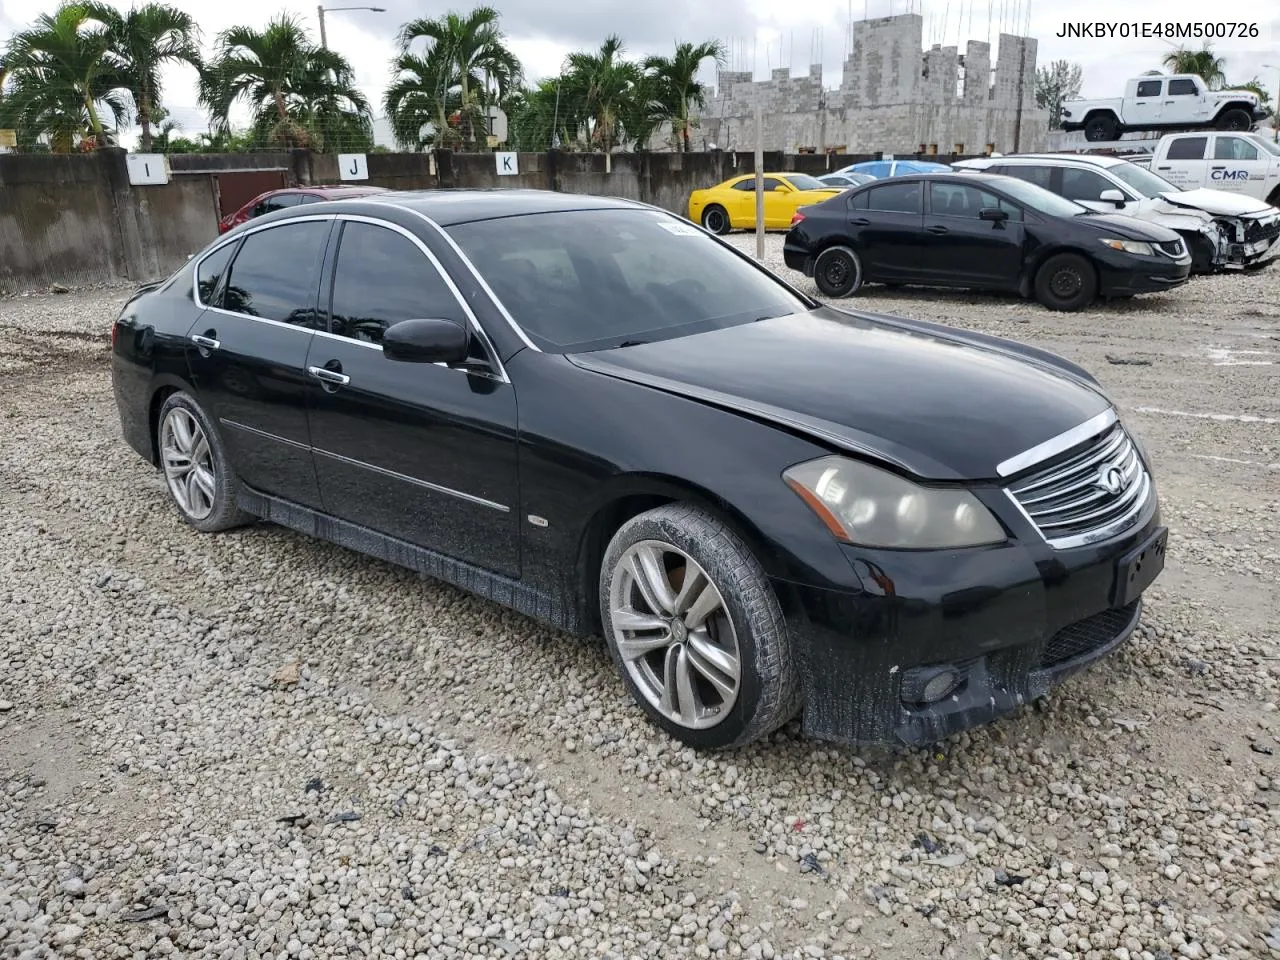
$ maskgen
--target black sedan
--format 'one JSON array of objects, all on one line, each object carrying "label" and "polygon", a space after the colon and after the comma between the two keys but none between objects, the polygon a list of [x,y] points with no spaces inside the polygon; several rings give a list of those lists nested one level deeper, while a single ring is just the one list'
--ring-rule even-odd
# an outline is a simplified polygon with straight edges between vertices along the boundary
[{"label": "black sedan", "polygon": [[784,243],[786,265],[811,277],[825,297],[851,296],[865,282],[942,286],[1010,292],[1034,297],[1051,310],[1074,311],[1091,304],[1097,297],[1114,298],[1171,289],[1187,281],[1192,259],[1182,239],[1169,229],[1123,216],[1096,213],[1028,182],[1002,176],[923,174],[865,186],[798,211]]},{"label": "black sedan", "polygon": [[132,297],[113,327],[113,382],[125,440],[162,472],[181,518],[200,531],[222,531],[259,518],[421,571],[569,631],[604,635],[630,693],[662,729],[700,749],[742,744],[767,734],[800,712],[809,735],[846,742],[925,742],[1011,711],[1120,645],[1138,625],[1142,592],[1161,569],[1165,535],[1146,456],[1092,376],[1067,361],[1028,346],[922,322],[836,311],[798,292],[718,238],[672,214],[624,200],[522,191],[434,191],[317,204],[271,214],[231,231],[167,280]]}]

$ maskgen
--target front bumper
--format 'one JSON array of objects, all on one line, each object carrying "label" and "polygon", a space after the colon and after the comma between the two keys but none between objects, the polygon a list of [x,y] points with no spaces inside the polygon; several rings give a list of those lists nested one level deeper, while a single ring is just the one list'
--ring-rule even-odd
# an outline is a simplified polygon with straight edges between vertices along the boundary
[{"label": "front bumper", "polygon": [[1280,256],[1280,214],[1271,216],[1225,221],[1224,228],[1231,241],[1228,245],[1228,266],[1240,268],[1254,268],[1270,262]]},{"label": "front bumper", "polygon": [[[803,638],[806,690],[803,723],[806,736],[854,745],[925,744],[1013,712],[1122,645],[1138,626],[1142,600],[1118,586],[1118,563],[1163,531],[1154,487],[1137,524],[1112,542],[1055,551],[1028,526],[1013,523],[1014,539],[997,547],[958,551],[877,551],[845,546],[858,588],[848,591],[825,590],[776,581],[793,637]],[[926,706],[908,702],[904,686],[926,671],[945,666],[961,679],[948,695]]]},{"label": "front bumper", "polygon": [[1102,258],[1099,273],[1099,294],[1104,297],[1125,296],[1169,290],[1181,285],[1189,279],[1192,263],[1190,255],[1175,259],[1162,255],[1156,257],[1118,256],[1109,252]]}]

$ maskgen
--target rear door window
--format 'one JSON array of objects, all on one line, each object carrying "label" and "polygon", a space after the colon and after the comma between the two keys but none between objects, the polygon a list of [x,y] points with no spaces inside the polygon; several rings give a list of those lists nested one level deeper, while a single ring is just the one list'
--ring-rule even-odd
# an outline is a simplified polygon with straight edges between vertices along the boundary
[{"label": "rear door window", "polygon": [[893,183],[877,186],[869,190],[868,209],[874,211],[908,214],[918,214],[922,213],[921,191],[919,183]]},{"label": "rear door window", "polygon": [[231,311],[271,321],[312,328],[320,327],[316,306],[321,260],[330,228],[329,221],[312,220],[298,223],[288,223],[255,232],[246,237],[230,269],[229,278],[224,291],[222,307]]}]

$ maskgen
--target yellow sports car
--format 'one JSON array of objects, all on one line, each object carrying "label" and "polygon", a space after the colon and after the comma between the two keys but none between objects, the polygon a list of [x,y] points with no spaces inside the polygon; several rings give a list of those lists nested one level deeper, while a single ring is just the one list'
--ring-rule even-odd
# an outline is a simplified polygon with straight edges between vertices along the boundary
[{"label": "yellow sports car", "polygon": [[[713,233],[724,234],[735,228],[755,229],[755,177],[753,173],[735,177],[713,187],[692,192],[688,203],[688,218]],[[764,173],[764,225],[766,229],[788,229],[793,216],[799,207],[817,203],[843,192],[810,176],[796,173]]]}]

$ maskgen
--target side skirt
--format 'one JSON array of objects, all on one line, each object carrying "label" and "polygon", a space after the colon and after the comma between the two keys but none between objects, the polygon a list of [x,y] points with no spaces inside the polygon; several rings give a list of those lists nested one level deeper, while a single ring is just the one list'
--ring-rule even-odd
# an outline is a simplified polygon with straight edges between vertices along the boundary
[{"label": "side skirt", "polygon": [[563,600],[518,581],[370,529],[246,487],[242,485],[236,501],[241,509],[264,520],[409,569],[460,588],[537,620],[549,626],[579,635],[586,634],[578,609]]}]

